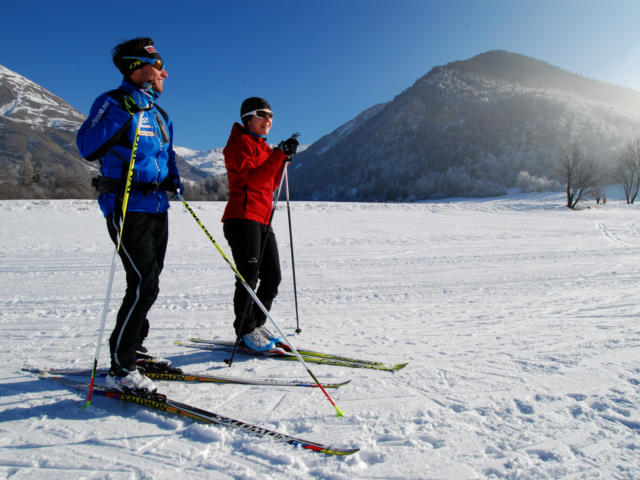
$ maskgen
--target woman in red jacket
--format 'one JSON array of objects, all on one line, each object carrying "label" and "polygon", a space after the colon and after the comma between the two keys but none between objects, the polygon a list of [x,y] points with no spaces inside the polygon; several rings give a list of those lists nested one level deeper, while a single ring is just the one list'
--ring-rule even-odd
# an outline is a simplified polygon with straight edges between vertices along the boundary
[{"label": "woman in red jacket", "polygon": [[[243,125],[234,124],[226,146],[223,150],[229,185],[229,199],[222,218],[224,234],[230,246],[237,269],[254,290],[261,303],[269,310],[277,293],[281,278],[278,249],[271,223],[274,193],[278,188],[286,161],[297,151],[298,143],[293,137],[279,144],[278,148],[271,149],[265,140],[273,121],[273,113],[268,102],[262,98],[250,97],[243,102],[241,108],[241,118]],[[265,325],[266,315],[254,303],[240,281],[236,280],[233,302],[235,317],[234,326],[236,334],[248,348],[258,351],[272,350],[282,339],[268,330]],[[255,291],[259,279],[260,284]]]}]

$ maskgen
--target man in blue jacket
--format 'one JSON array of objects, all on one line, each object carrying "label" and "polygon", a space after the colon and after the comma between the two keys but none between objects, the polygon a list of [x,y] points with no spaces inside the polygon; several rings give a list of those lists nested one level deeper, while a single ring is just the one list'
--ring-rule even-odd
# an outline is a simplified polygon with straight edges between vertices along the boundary
[{"label": "man in blue jacket", "polygon": [[113,61],[124,77],[119,88],[100,95],[93,104],[89,115],[77,134],[77,143],[80,153],[89,161],[100,160],[100,175],[93,181],[99,192],[98,203],[105,217],[109,234],[113,242],[117,245],[120,229],[124,189],[136,131],[140,119],[140,127],[132,181],[119,252],[126,274],[127,287],[110,340],[111,366],[107,379],[107,385],[118,390],[151,393],[157,389],[152,381],[138,371],[136,363],[150,359],[142,343],[148,332],[147,314],[157,297],[159,290],[159,277],[163,266],[168,236],[168,197],[165,190],[184,193],[173,149],[173,129],[169,117],[156,103],[168,75],[151,39],[139,37],[117,45],[112,52]]}]

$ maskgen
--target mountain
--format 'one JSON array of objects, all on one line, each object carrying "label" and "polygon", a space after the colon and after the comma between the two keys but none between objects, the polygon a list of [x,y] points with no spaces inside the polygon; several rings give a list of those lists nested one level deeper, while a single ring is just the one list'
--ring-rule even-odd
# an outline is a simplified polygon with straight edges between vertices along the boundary
[{"label": "mountain", "polygon": [[320,200],[407,201],[454,196],[486,196],[502,194],[524,177],[551,186],[562,186],[562,179],[558,171],[559,160],[564,152],[576,145],[604,164],[611,161],[618,147],[640,132],[640,93],[580,76],[532,58],[504,51],[490,51],[467,60],[436,67],[391,101],[370,108],[312,145],[294,160],[291,170],[292,195],[296,198]]},{"label": "mountain", "polygon": [[[91,178],[97,175],[98,163],[84,161],[76,147],[76,132],[86,117],[63,100],[30,80],[0,65],[0,198],[95,198],[97,192],[91,185]],[[218,199],[226,196],[226,179],[218,177],[189,164],[177,155],[177,160],[181,175],[187,186],[187,199]]]},{"label": "mountain", "polygon": [[225,174],[226,171],[224,163],[223,148],[215,148],[203,151],[198,151],[183,147],[174,147],[176,154],[181,156],[186,162],[202,171],[207,173],[212,176]]},{"label": "mountain", "polygon": [[75,134],[85,117],[63,100],[22,76],[0,65],[0,181],[3,199],[21,196],[40,198],[44,196],[65,197],[69,189],[73,189],[73,196],[86,197],[93,193],[93,189],[90,185],[90,178],[95,174],[96,168],[81,158],[75,146]]}]

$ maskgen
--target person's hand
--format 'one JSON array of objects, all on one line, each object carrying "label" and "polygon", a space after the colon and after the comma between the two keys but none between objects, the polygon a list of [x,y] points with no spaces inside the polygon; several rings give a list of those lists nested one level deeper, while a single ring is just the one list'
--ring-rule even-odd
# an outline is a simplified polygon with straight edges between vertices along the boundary
[{"label": "person's hand", "polygon": [[159,186],[163,190],[178,193],[183,196],[185,191],[184,186],[179,176],[166,177]]},{"label": "person's hand", "polygon": [[182,196],[184,195],[185,189],[180,177],[178,176],[172,178],[173,183],[175,188],[174,191]]},{"label": "person's hand", "polygon": [[278,147],[289,157],[294,154],[296,154],[299,143],[296,138],[292,137],[284,141],[281,141]]},{"label": "person's hand", "polygon": [[143,89],[135,89],[129,96],[125,97],[124,102],[125,108],[132,116],[142,110],[148,110],[153,107],[154,98],[152,94],[148,91]]}]

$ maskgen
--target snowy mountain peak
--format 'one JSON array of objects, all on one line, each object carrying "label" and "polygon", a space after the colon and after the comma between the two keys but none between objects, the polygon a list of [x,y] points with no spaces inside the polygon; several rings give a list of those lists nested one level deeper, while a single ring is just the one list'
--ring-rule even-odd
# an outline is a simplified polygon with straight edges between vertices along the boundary
[{"label": "snowy mountain peak", "polygon": [[193,166],[208,173],[213,176],[223,174],[226,172],[224,163],[223,148],[215,148],[208,150],[198,151],[187,148],[186,147],[174,146],[175,153],[188,163]]},{"label": "snowy mountain peak", "polygon": [[5,67],[0,64],[0,117],[16,122],[23,123],[35,128],[47,127],[71,131],[77,130],[85,117],[63,100],[30,80]]}]

